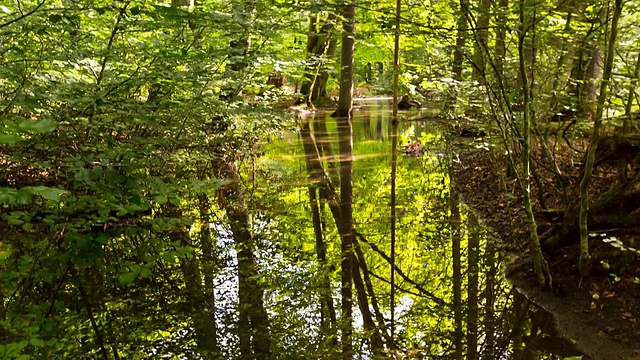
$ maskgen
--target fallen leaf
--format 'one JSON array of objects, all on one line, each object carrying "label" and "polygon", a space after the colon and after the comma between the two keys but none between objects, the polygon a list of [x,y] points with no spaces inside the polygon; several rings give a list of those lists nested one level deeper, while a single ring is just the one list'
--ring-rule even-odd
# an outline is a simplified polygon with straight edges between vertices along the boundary
[{"label": "fallen leaf", "polygon": [[623,314],[622,312],[622,317],[626,319],[634,319],[634,317],[632,313],[628,312],[624,312]]}]

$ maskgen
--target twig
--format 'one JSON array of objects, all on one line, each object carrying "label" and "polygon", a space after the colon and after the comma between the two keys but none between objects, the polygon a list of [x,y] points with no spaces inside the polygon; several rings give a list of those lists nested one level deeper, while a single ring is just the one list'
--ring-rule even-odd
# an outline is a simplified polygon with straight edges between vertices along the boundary
[{"label": "twig", "polygon": [[8,26],[29,16],[34,13],[41,7],[45,4],[46,0],[43,0],[42,2],[38,4],[35,8],[27,13],[20,16],[1,25],[0,24],[0,28],[2,28]]}]

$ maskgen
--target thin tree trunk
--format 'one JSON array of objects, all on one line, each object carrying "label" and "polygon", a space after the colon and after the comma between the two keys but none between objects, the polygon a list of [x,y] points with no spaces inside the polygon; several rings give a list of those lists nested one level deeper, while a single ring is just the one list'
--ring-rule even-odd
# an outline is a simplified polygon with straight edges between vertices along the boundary
[{"label": "thin tree trunk", "polygon": [[309,191],[310,205],[312,213],[312,218],[316,243],[316,254],[321,270],[321,280],[322,286],[320,290],[321,294],[321,305],[323,334],[328,335],[329,338],[335,340],[336,314],[332,296],[331,285],[329,277],[329,271],[326,256],[326,245],[324,241],[323,228],[323,224],[321,220],[320,209],[318,203],[317,190],[314,185],[309,185]]},{"label": "thin tree trunk", "polygon": [[342,308],[342,355],[344,360],[351,359],[353,355],[352,338],[353,329],[352,318],[352,314],[353,294],[352,290],[353,268],[352,262],[353,256],[353,231],[352,208],[352,186],[353,134],[351,117],[342,117],[337,122],[339,137],[340,161],[340,218],[336,219],[342,229],[341,242],[341,286]]},{"label": "thin tree trunk", "polygon": [[498,3],[497,25],[495,46],[496,60],[496,69],[498,81],[503,81],[504,77],[504,64],[506,57],[506,39],[507,19],[507,15],[509,11],[509,7],[508,0],[499,0]]},{"label": "thin tree trunk", "polygon": [[[638,77],[640,73],[640,51],[638,55],[633,73],[633,77],[629,86],[627,98],[625,104],[625,116],[622,127],[618,133],[618,136],[623,136],[630,133],[632,129],[632,125],[634,118],[632,111],[632,108],[638,82]],[[618,182],[622,184],[626,183],[628,179],[627,174],[627,165],[629,161],[629,155],[626,154],[617,160],[618,170]]]},{"label": "thin tree trunk", "polygon": [[479,282],[478,278],[479,266],[479,236],[474,230],[478,228],[477,219],[474,214],[470,214],[469,219],[470,232],[468,238],[468,254],[467,258],[468,262],[468,282],[467,305],[467,360],[474,360],[478,358],[478,290]]},{"label": "thin tree trunk", "polygon": [[200,236],[200,245],[202,252],[202,258],[203,262],[202,267],[204,273],[203,300],[199,307],[202,311],[203,333],[200,337],[203,337],[203,346],[207,353],[209,353],[212,359],[218,358],[221,354],[217,338],[217,327],[215,317],[214,269],[213,239],[209,224],[211,220],[210,213],[211,211],[209,199],[206,195],[201,195],[199,199],[199,208],[202,225]]},{"label": "thin tree trunk", "polygon": [[[235,162],[217,164],[217,168],[223,169],[224,177],[232,180],[223,188],[221,201],[226,212],[235,243],[238,261],[238,282],[239,318],[238,325],[241,338],[241,358],[246,359],[269,359],[271,355],[271,341],[269,329],[269,319],[263,302],[264,288],[260,280],[254,250],[254,242],[251,224],[241,187],[240,177]],[[250,347],[252,351],[248,352],[249,345],[246,341],[250,341]]]},{"label": "thin tree trunk", "polygon": [[602,49],[598,40],[596,42],[589,44],[588,53],[590,60],[587,67],[585,75],[585,80],[583,85],[582,94],[583,95],[579,110],[582,115],[587,118],[593,118],[598,97],[599,84],[602,76],[603,58]]},{"label": "thin tree trunk", "polygon": [[369,308],[369,304],[363,280],[359,268],[360,268],[358,262],[354,259],[352,259],[353,269],[353,279],[356,290],[356,294],[358,301],[359,307],[363,322],[363,326],[368,335],[366,335],[370,340],[370,345],[375,357],[381,359],[384,355],[383,350],[384,350],[381,336],[378,328],[373,320],[373,316]]},{"label": "thin tree trunk", "polygon": [[368,293],[371,300],[371,305],[374,311],[375,318],[378,323],[378,327],[382,333],[388,343],[388,347],[391,347],[392,342],[387,333],[386,327],[386,323],[380,308],[371,279],[369,270],[366,261],[364,254],[360,246],[358,241],[354,241],[354,248],[356,253],[359,266],[362,271],[364,282]]},{"label": "thin tree trunk", "polygon": [[459,12],[457,22],[457,28],[456,45],[453,56],[453,66],[452,68],[453,78],[458,81],[463,81],[462,73],[464,60],[466,40],[468,35],[467,28],[467,19],[466,12],[469,6],[467,0],[460,0]]},{"label": "thin tree trunk", "polygon": [[590,259],[588,239],[588,226],[587,222],[588,206],[588,190],[592,174],[602,121],[602,116],[612,70],[614,54],[617,40],[618,24],[623,5],[621,0],[615,0],[615,8],[610,29],[609,40],[605,63],[603,79],[601,83],[594,121],[593,129],[587,154],[583,178],[580,183],[580,213],[579,217],[580,239],[580,253],[579,268],[581,277],[585,277],[589,275],[590,271]]},{"label": "thin tree trunk", "polygon": [[479,83],[483,83],[486,78],[485,71],[486,73],[486,65],[484,49],[488,49],[490,12],[491,4],[491,0],[480,0],[476,25],[476,40],[474,44],[474,54],[473,56],[475,64],[473,68],[472,75],[473,79]]},{"label": "thin tree trunk", "polygon": [[331,13],[322,31],[326,33],[325,46],[324,59],[320,66],[316,82],[311,95],[311,101],[316,102],[321,99],[328,97],[327,88],[327,84],[329,77],[329,72],[326,66],[326,62],[334,58],[337,45],[337,37],[334,33],[334,29],[336,20],[335,14]]},{"label": "thin tree trunk", "polygon": [[484,358],[490,359],[496,357],[495,348],[495,336],[494,325],[495,317],[494,308],[495,296],[494,292],[496,271],[497,273],[496,259],[495,255],[496,253],[494,245],[488,239],[484,258],[485,260],[485,267],[487,270],[486,276],[485,299],[484,310],[485,308],[484,321],[484,330],[485,336],[484,347],[485,349]]},{"label": "thin tree trunk", "polygon": [[625,105],[625,118],[623,124],[622,131],[623,135],[629,133],[632,129],[633,118],[632,109],[634,99],[638,82],[638,78],[640,74],[640,53],[639,51],[637,58],[633,74],[633,77],[630,84]]},{"label": "thin tree trunk", "polygon": [[315,77],[317,61],[316,54],[314,54],[319,38],[317,31],[317,24],[319,16],[319,13],[312,7],[311,13],[309,17],[309,22],[306,48],[307,56],[307,65],[305,71],[305,77],[301,86],[300,93],[307,98],[311,93],[313,87],[316,81],[316,75]]},{"label": "thin tree trunk", "polygon": [[[187,306],[192,319],[197,345],[205,359],[215,359],[219,357],[220,353],[217,340],[216,326],[214,317],[215,311],[213,300],[213,278],[207,273],[204,278],[212,283],[203,285],[198,259],[193,253],[181,260],[180,267],[185,283]],[[200,237],[203,260],[212,257],[211,235],[207,224],[201,231]],[[172,240],[179,243],[183,246],[190,246],[191,242],[189,233],[185,230],[176,230],[171,235]],[[182,211],[175,205],[169,203],[163,206],[169,217],[178,219],[182,217]],[[209,213],[208,200],[205,196],[199,200],[199,209],[203,218]],[[208,297],[205,288],[211,291]]]},{"label": "thin tree trunk", "polygon": [[523,116],[524,126],[523,163],[523,173],[522,190],[526,216],[530,232],[530,238],[533,255],[534,269],[538,282],[543,287],[546,283],[545,274],[548,276],[550,288],[552,281],[546,261],[543,256],[537,232],[537,225],[533,211],[533,202],[530,192],[530,161],[531,125],[531,98],[527,71],[525,63],[525,51],[524,47],[526,34],[525,27],[525,14],[526,0],[520,0],[520,7],[519,11],[520,23],[518,42],[518,52],[521,81],[524,106]]},{"label": "thin tree trunk", "polygon": [[[565,41],[562,45],[560,54],[557,61],[555,75],[553,79],[552,91],[551,106],[550,108],[555,111],[561,110],[563,109],[558,109],[559,101],[562,97],[558,93],[560,84],[564,84],[566,81],[567,75],[567,67],[570,62],[571,57],[569,53],[572,46],[572,41]],[[567,11],[566,21],[563,34],[572,34],[572,22],[573,12]]]},{"label": "thin tree trunk", "polygon": [[395,284],[396,264],[396,185],[397,153],[398,99],[398,86],[400,50],[400,28],[401,6],[401,0],[396,0],[396,21],[394,41],[393,80],[393,114],[391,140],[392,140],[391,149],[392,154],[391,159],[391,169],[390,180],[391,184],[390,195],[390,235],[391,239],[390,244],[390,315],[390,334],[391,338],[390,345],[391,349],[395,349],[395,294],[396,288]]},{"label": "thin tree trunk", "polygon": [[323,95],[326,95],[326,85],[328,78],[328,72],[325,67],[326,58],[331,58],[335,52],[335,46],[336,42],[333,33],[335,20],[335,16],[332,12],[323,22],[319,20],[320,15],[315,11],[310,15],[309,26],[309,32],[307,44],[307,51],[308,55],[305,78],[301,88],[301,93],[306,99],[308,104],[311,105]]},{"label": "thin tree trunk", "polygon": [[94,331],[96,340],[95,341],[97,346],[100,350],[103,360],[109,360],[109,356],[105,346],[104,337],[101,330],[98,325],[93,313],[92,307],[87,296],[80,278],[78,276],[77,279],[78,288],[80,291],[81,297],[91,325]]},{"label": "thin tree trunk", "polygon": [[450,217],[452,245],[453,289],[454,332],[453,337],[455,355],[455,359],[462,360],[463,356],[463,350],[462,346],[463,334],[462,293],[461,249],[461,225],[459,203],[459,193],[454,189],[452,189],[450,203]]},{"label": "thin tree trunk", "polygon": [[343,24],[344,34],[342,40],[341,61],[340,88],[338,106],[334,116],[339,117],[350,117],[352,109],[353,89],[354,56],[355,36],[355,0],[353,0],[346,5],[343,15]]}]

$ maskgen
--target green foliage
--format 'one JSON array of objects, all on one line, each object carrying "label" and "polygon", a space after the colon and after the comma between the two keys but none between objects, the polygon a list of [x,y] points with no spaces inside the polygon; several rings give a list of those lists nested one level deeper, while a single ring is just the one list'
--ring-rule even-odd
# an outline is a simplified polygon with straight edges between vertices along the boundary
[{"label": "green foliage", "polygon": [[[205,319],[225,346],[223,358],[237,358],[236,320],[239,306],[233,299],[237,260],[224,209],[224,194],[231,183],[224,166],[238,164],[257,249],[260,284],[265,285],[275,354],[291,358],[332,357],[339,351],[324,339],[319,327],[320,274],[326,274],[335,285],[339,278],[333,267],[340,262],[337,230],[330,220],[325,225],[329,266],[322,267],[316,259],[302,146],[292,147],[294,134],[282,141],[282,131],[298,128],[290,113],[272,110],[271,102],[290,92],[305,75],[308,14],[340,14],[342,4],[323,1],[199,1],[191,8],[140,0],[117,2],[103,0],[42,2],[30,0],[0,5],[0,223],[0,358],[19,359],[82,358],[103,356],[140,360],[152,354],[175,358],[199,358],[214,352],[198,334],[198,320]],[[503,83],[490,70],[486,79],[494,88],[483,88],[471,75],[473,66],[465,60],[462,81],[453,80],[451,63],[456,37],[457,3],[403,1],[400,92],[415,93],[425,89],[450,103],[440,109],[452,115],[493,111],[485,105],[501,95],[508,106],[497,109],[513,120],[520,98],[513,48],[505,60]],[[451,279],[449,264],[441,261],[451,252],[447,169],[433,152],[419,159],[402,158],[399,168],[399,267],[447,304],[451,302],[446,283]],[[541,5],[536,33],[539,51],[533,75],[534,107],[542,119],[557,97],[574,97],[573,87],[587,83],[584,79],[570,79],[560,60],[582,40],[590,44],[601,35],[601,28],[590,29],[600,7],[588,6],[567,32],[565,14],[546,3]],[[353,129],[368,141],[356,143],[354,222],[383,252],[389,252],[387,203],[389,188],[386,150],[389,130],[382,114]],[[360,3],[357,13],[356,78],[373,94],[390,94],[394,1]],[[400,344],[422,346],[426,352],[444,354],[451,344],[447,338],[452,329],[451,309],[410,293],[405,297]],[[635,8],[625,16],[615,74],[630,74],[638,50]],[[363,246],[383,312],[388,310],[388,264],[371,248]],[[401,143],[418,140],[434,149],[443,146],[438,130],[412,124],[401,136]],[[610,114],[623,111],[630,76],[615,75],[611,83]],[[267,75],[277,71],[287,76],[292,87],[276,91],[266,85]],[[507,8],[505,24],[492,12],[491,29],[515,29],[514,10]],[[337,88],[335,59],[326,59],[331,77],[329,87]],[[563,109],[580,110],[578,100],[557,101]],[[465,51],[468,60],[473,52],[472,31],[468,31]],[[496,36],[489,37],[487,58],[495,54]],[[512,48],[518,34],[510,30],[506,43]],[[322,209],[322,219],[332,218],[329,209]],[[369,66],[374,74],[364,83]],[[368,336],[359,328],[358,341]]]}]

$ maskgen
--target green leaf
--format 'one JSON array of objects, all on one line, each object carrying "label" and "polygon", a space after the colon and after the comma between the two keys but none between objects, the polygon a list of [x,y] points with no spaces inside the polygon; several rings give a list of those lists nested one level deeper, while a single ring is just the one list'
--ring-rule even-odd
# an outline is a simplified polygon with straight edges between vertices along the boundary
[{"label": "green leaf", "polygon": [[140,273],[139,269],[133,267],[130,271],[126,272],[120,274],[119,279],[120,284],[124,286],[130,285],[137,278]]},{"label": "green leaf", "polygon": [[150,268],[144,267],[141,271],[141,277],[148,277],[152,275],[152,272]]},{"label": "green leaf", "polygon": [[48,200],[53,201],[58,201],[61,195],[69,193],[62,189],[50,187],[40,186],[34,187],[28,187],[32,194],[41,196]]},{"label": "green leaf", "polygon": [[4,248],[0,248],[0,260],[3,260],[7,258],[11,255],[11,251],[9,247],[2,247]]},{"label": "green leaf", "polygon": [[12,134],[0,134],[0,144],[14,144],[24,139],[21,136]]},{"label": "green leaf", "polygon": [[37,338],[31,338],[30,341],[31,345],[38,347],[44,346],[45,345],[45,341],[41,339]]},{"label": "green leaf", "polygon": [[38,133],[48,133],[54,131],[57,127],[57,122],[47,119],[41,120],[27,120],[23,121],[18,124],[18,130],[23,132]]},{"label": "green leaf", "polygon": [[58,14],[53,14],[49,16],[49,21],[54,24],[62,20],[62,15]]},{"label": "green leaf", "polygon": [[154,199],[159,205],[163,205],[167,203],[168,201],[168,200],[167,196],[163,195],[156,195],[154,198]]},{"label": "green leaf", "polygon": [[28,345],[28,341],[22,341],[18,343],[12,343],[6,344],[5,349],[5,353],[3,358],[6,357],[15,358],[22,355],[21,353],[24,348]]}]

